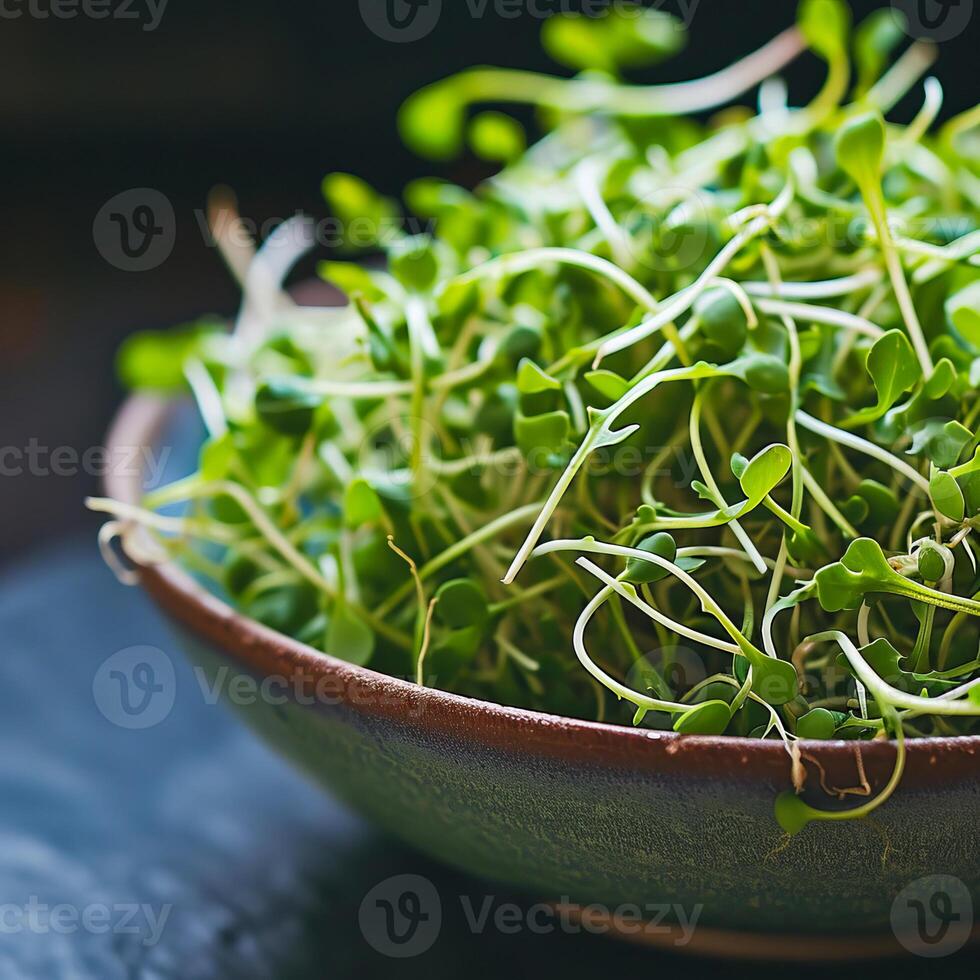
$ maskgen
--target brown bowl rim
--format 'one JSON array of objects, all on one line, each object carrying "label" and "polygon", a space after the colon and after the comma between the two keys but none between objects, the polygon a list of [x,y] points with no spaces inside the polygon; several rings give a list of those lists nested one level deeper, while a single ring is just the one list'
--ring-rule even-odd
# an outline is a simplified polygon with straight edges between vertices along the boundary
[{"label": "brown bowl rim", "polygon": [[[678,775],[712,777],[791,785],[791,760],[781,743],[740,737],[683,735],[564,717],[482,701],[418,685],[340,660],[274,631],[238,613],[208,591],[172,561],[139,569],[140,583],[157,605],[193,634],[216,645],[262,676],[300,677],[310,685],[326,682],[336,701],[356,711],[461,739],[478,746],[524,755],[531,753],[572,763]],[[980,774],[980,735],[909,740],[903,788],[934,787],[937,783],[977,779]],[[802,752],[823,767],[828,785],[855,786],[859,750],[870,782],[875,789],[889,778],[895,758],[895,742],[799,741]],[[110,459],[126,448],[149,447],[160,434],[177,401],[139,393],[128,398],[115,417],[106,441]],[[142,475],[128,467],[108,472],[104,485],[109,496],[136,505],[142,494]]]}]

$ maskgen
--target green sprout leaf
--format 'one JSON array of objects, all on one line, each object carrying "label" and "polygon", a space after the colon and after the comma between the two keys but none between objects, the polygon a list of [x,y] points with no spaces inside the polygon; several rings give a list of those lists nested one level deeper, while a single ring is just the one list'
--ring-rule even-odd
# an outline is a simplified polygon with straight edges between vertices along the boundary
[{"label": "green sprout leaf", "polygon": [[469,134],[469,143],[475,154],[486,160],[507,163],[519,157],[525,149],[526,141],[523,129],[515,119],[502,113],[489,111],[480,114],[474,118],[470,125]]},{"label": "green sprout leaf", "polygon": [[333,656],[359,666],[364,666],[371,660],[375,645],[375,637],[371,628],[345,606],[340,606],[330,618],[326,636],[326,651]]},{"label": "green sprout leaf", "polygon": [[702,703],[681,714],[675,719],[673,727],[675,732],[683,734],[712,735],[720,735],[724,733],[731,721],[731,709],[729,704],[720,700],[711,700]]},{"label": "green sprout leaf", "polygon": [[685,35],[680,21],[666,13],[637,5],[612,5],[598,16],[590,17],[575,13],[558,13],[543,22],[541,38],[545,50],[555,61],[577,70],[597,69],[607,71],[643,67],[657,63],[681,50],[684,45]]},{"label": "green sprout leaf", "polygon": [[944,516],[953,521],[958,523],[964,520],[966,513],[966,505],[963,492],[956,480],[949,472],[937,471],[930,480],[930,494],[939,512]]},{"label": "green sprout leaf", "polygon": [[865,191],[869,186],[875,185],[879,182],[885,143],[885,124],[879,112],[867,112],[854,117],[847,121],[838,133],[836,141],[836,152],[838,161],[842,169]]},{"label": "green sprout leaf", "polygon": [[976,350],[980,350],[980,278],[947,299],[945,306],[946,314],[950,322],[959,335]]},{"label": "green sprout leaf", "polygon": [[921,378],[921,369],[912,346],[904,333],[897,330],[888,332],[875,343],[868,356],[867,369],[876,389],[878,398],[877,405],[857,413],[848,420],[849,426],[864,425],[883,417],[903,393],[911,389]]}]

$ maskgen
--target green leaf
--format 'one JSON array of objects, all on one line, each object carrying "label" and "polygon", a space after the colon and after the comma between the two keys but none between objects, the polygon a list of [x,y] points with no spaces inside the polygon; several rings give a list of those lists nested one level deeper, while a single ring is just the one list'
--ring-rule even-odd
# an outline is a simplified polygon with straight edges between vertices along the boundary
[{"label": "green leaf", "polygon": [[955,466],[966,447],[973,441],[973,433],[956,420],[931,419],[909,425],[909,431],[913,438],[912,445],[908,451],[910,455],[924,455],[939,468],[948,469]]},{"label": "green leaf", "polygon": [[585,373],[584,378],[593,388],[612,402],[619,401],[629,390],[629,383],[619,375],[607,370],[595,370]]},{"label": "green leaf", "polygon": [[343,507],[345,524],[350,528],[355,528],[375,523],[383,517],[383,510],[380,498],[376,492],[364,478],[355,478],[348,485],[345,491]]},{"label": "green leaf", "polygon": [[750,460],[739,479],[740,485],[747,498],[751,501],[761,501],[779,484],[789,471],[792,463],[792,453],[786,445],[775,444],[767,447]]},{"label": "green leaf", "polygon": [[876,406],[860,411],[845,421],[848,426],[864,425],[880,418],[893,406],[902,393],[911,389],[922,377],[921,367],[909,340],[902,331],[894,330],[888,332],[876,341],[868,356],[867,368],[877,392],[878,402]]},{"label": "green leaf", "polygon": [[[634,584],[653,583],[661,580],[669,574],[667,570],[651,562],[645,562],[635,558],[628,558],[626,567],[626,571],[621,580]],[[675,562],[677,551],[676,543],[670,534],[662,532],[645,538],[636,545],[636,549],[656,555],[671,562]]]},{"label": "green leaf", "polygon": [[849,35],[852,21],[850,7],[842,0],[803,0],[798,13],[798,25],[810,47],[828,62],[846,56]]},{"label": "green leaf", "polygon": [[852,542],[840,561],[819,570],[814,579],[818,599],[825,612],[835,612],[859,608],[867,594],[880,592],[900,595],[910,599],[974,615],[980,615],[980,602],[940,592],[907,579],[891,567],[877,542],[868,538],[861,538]]},{"label": "green leaf", "polygon": [[836,155],[841,168],[863,189],[872,185],[876,185],[879,179],[885,144],[885,125],[882,116],[876,111],[863,113],[848,120],[839,131],[836,140]]},{"label": "green leaf", "polygon": [[906,37],[907,18],[894,6],[872,12],[859,26],[855,32],[854,41],[854,49],[858,72],[858,90],[862,93],[866,92],[883,74],[895,49]]},{"label": "green leaf", "polygon": [[430,291],[436,284],[439,274],[439,265],[432,239],[424,235],[419,235],[394,241],[388,251],[389,268],[391,273],[403,286],[412,291],[422,293]]},{"label": "green leaf", "polygon": [[324,197],[333,214],[340,224],[339,233],[346,248],[355,251],[369,249],[386,240],[399,228],[397,204],[381,196],[362,179],[350,174],[337,172],[326,175],[320,186]]},{"label": "green leaf", "polygon": [[945,305],[946,314],[950,322],[963,339],[975,349],[980,350],[980,279],[977,279],[948,299]]},{"label": "green leaf", "polygon": [[783,360],[773,355],[762,353],[746,354],[724,368],[727,373],[739,377],[752,389],[764,394],[777,395],[789,391],[790,381],[788,368]]},{"label": "green leaf", "polygon": [[[878,638],[871,643],[860,648],[859,652],[864,660],[877,676],[890,686],[905,693],[918,695],[924,691],[930,696],[938,696],[956,687],[958,682],[949,681],[932,674],[923,674],[905,670],[901,665],[901,655],[886,638]],[[845,654],[840,654],[836,660],[837,666],[852,676],[858,677]]]},{"label": "green leaf", "polygon": [[475,154],[485,160],[507,163],[513,161],[522,154],[526,147],[526,138],[522,126],[512,117],[499,112],[489,111],[480,114],[471,121],[469,132],[469,143]]},{"label": "green leaf", "polygon": [[775,817],[780,827],[790,836],[794,836],[804,829],[811,820],[819,819],[819,812],[805,803],[791,791],[783,791],[776,799],[774,810]]},{"label": "green leaf", "polygon": [[340,604],[330,617],[326,638],[326,652],[330,655],[359,666],[365,666],[370,660],[374,651],[375,639],[373,631],[345,605]]},{"label": "green leaf", "polygon": [[550,376],[531,360],[524,358],[519,365],[517,375],[517,383],[518,391],[522,394],[535,394],[547,391],[561,391],[561,383],[556,379]]},{"label": "green leaf", "polygon": [[456,80],[452,79],[432,84],[415,93],[404,103],[399,112],[398,123],[402,138],[409,147],[421,155],[434,160],[447,160],[459,155],[462,149],[466,104],[462,91],[466,76],[462,75]]},{"label": "green leaf", "polygon": [[204,320],[162,331],[145,331],[133,334],[124,341],[117,354],[116,367],[121,382],[129,389],[163,392],[176,392],[187,387],[183,368],[190,359],[199,355],[208,337],[221,331],[224,327],[213,321]]},{"label": "green leaf", "polygon": [[682,734],[719,735],[723,734],[731,721],[731,709],[729,704],[720,700],[710,700],[697,705],[677,717],[673,724],[674,731]]},{"label": "green leaf", "polygon": [[901,505],[895,493],[888,487],[873,480],[862,480],[856,489],[854,494],[842,507],[843,514],[854,524],[868,524],[875,527],[890,525],[897,519],[901,511]]},{"label": "green leaf", "polygon": [[481,586],[470,579],[455,579],[443,584],[436,593],[437,603],[435,609],[436,617],[444,624],[454,629],[463,629],[469,627],[477,627],[482,630],[489,620],[489,613],[487,597]]},{"label": "green leaf", "polygon": [[207,481],[218,481],[226,478],[237,454],[232,433],[227,432],[222,435],[208,440],[203,444],[199,456],[199,471],[202,478]]},{"label": "green leaf", "polygon": [[374,281],[370,272],[362,266],[356,263],[335,261],[323,261],[317,264],[317,274],[324,280],[336,286],[350,297],[360,294],[366,297],[370,301],[377,301],[384,298],[384,292]]},{"label": "green leaf", "polygon": [[323,397],[288,378],[275,378],[263,382],[256,393],[255,406],[258,417],[265,425],[282,434],[292,436],[302,436],[311,428],[315,411],[323,401]]},{"label": "green leaf", "polygon": [[563,450],[567,445],[571,429],[571,419],[566,411],[555,411],[548,413],[530,417],[519,415],[514,420],[514,432],[517,444],[527,459],[534,457],[536,462],[540,463],[539,453],[555,454]]},{"label": "green leaf", "polygon": [[832,712],[824,708],[817,708],[809,711],[797,720],[796,733],[800,738],[820,740],[827,740],[832,739],[838,724],[837,718]]},{"label": "green leaf", "polygon": [[966,505],[963,492],[956,480],[949,472],[937,471],[930,480],[930,494],[939,512],[944,516],[958,523],[964,520],[966,513]]},{"label": "green leaf", "polygon": [[[943,554],[933,542],[926,542],[917,553],[917,566],[919,574],[925,582],[937,582],[946,574],[947,566]],[[943,550],[948,552],[948,548]]]},{"label": "green leaf", "polygon": [[543,22],[541,37],[545,50],[555,61],[577,70],[597,69],[612,72],[620,69],[644,67],[656,63],[678,52],[684,45],[685,35],[680,21],[664,12],[631,4],[609,6],[593,17],[571,12],[554,14]]}]

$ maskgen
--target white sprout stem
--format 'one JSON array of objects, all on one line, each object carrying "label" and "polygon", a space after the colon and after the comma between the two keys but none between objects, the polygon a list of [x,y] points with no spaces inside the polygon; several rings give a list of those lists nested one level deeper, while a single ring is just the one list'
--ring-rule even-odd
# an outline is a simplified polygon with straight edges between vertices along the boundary
[{"label": "white sprout stem", "polygon": [[930,76],[924,80],[924,102],[920,111],[906,129],[899,141],[918,143],[927,133],[937,118],[942,108],[944,97],[943,87],[937,78]]},{"label": "white sprout stem", "polygon": [[[695,396],[690,418],[690,440],[695,459],[705,483],[714,496],[716,505],[723,510],[729,506],[728,502],[721,493],[708,464],[700,437],[700,420],[702,404],[701,393]],[[733,520],[728,524],[732,532],[759,573],[765,573],[766,567],[764,560],[750,537],[737,520]]]},{"label": "white sprout stem", "polygon": [[882,281],[882,274],[879,269],[871,268],[850,276],[829,280],[810,282],[781,282],[777,287],[767,281],[746,281],[739,284],[750,296],[780,298],[792,300],[825,299],[851,295],[856,292],[876,286]]},{"label": "white sprout stem", "polygon": [[[663,305],[659,313],[629,330],[608,339],[599,346],[594,363],[596,368],[606,357],[632,346],[664,328],[689,310],[701,295],[748,243],[768,229],[772,223],[787,209],[793,198],[793,184],[788,182],[770,207],[763,207],[764,213],[752,220],[723,247],[693,285],[681,291]],[[729,220],[733,223],[737,216],[732,216]]]},{"label": "white sprout stem", "polygon": [[860,537],[859,533],[840,511],[827,494],[805,464],[801,467],[804,486],[810,493],[818,505],[828,516],[835,525],[847,536],[853,539]]},{"label": "white sprout stem", "polygon": [[871,105],[875,106],[885,115],[896,105],[911,87],[936,61],[938,50],[934,43],[920,41],[911,45],[886,73],[878,81],[865,96],[865,100]]},{"label": "white sprout stem", "polygon": [[211,438],[219,438],[229,431],[220,393],[211,376],[201,361],[194,359],[185,364],[184,373],[195,399],[202,419]]},{"label": "white sprout stem", "polygon": [[178,536],[187,535],[221,544],[229,545],[238,543],[243,539],[241,535],[216,522],[205,522],[191,518],[163,515],[144,508],[107,498],[95,498],[91,497],[86,499],[85,504],[88,509],[94,512],[110,514],[123,521],[149,528],[165,534]]},{"label": "white sprout stem", "polygon": [[601,414],[599,422],[590,429],[556,483],[501,582],[506,585],[512,583],[531,554],[562,498],[590,454],[601,445],[611,445],[634,432],[638,426],[631,426],[617,434],[611,431],[616,419],[636,402],[663,382],[683,380],[696,376],[696,370],[689,368],[676,368],[651,374],[639,382],[613,406]]},{"label": "white sprout stem", "polygon": [[414,295],[407,298],[405,305],[405,313],[409,341],[412,390],[409,421],[411,432],[410,468],[414,482],[420,478],[424,454],[425,416],[425,357],[438,354],[438,346],[424,302],[420,297]]},{"label": "white sprout stem", "polygon": [[873,443],[856,435],[837,428],[814,418],[801,410],[796,410],[796,419],[806,429],[849,448],[878,460],[907,478],[929,497],[929,482],[909,464]]},{"label": "white sprout stem", "polygon": [[168,497],[166,489],[154,492],[155,506],[163,506],[167,503],[225,495],[231,497],[248,516],[251,522],[283,559],[312,584],[330,597],[335,598],[335,589],[303,554],[299,552],[268,516],[259,504],[245,488],[231,481],[215,481],[203,483],[185,482],[175,486],[174,494]]},{"label": "white sprout stem", "polygon": [[353,399],[376,399],[381,400],[389,398],[410,395],[414,386],[411,380],[373,381],[346,381],[326,379],[311,379],[303,382],[303,388],[324,396]]},{"label": "white sprout stem", "polygon": [[591,111],[612,110],[617,114],[642,118],[685,115],[705,111],[730,102],[780,70],[800,55],[807,48],[798,29],[791,26],[755,52],[714,74],[690,81],[662,85],[628,86],[583,78],[568,80],[532,72],[491,69],[474,69],[458,77],[466,96],[473,101],[533,102],[559,109],[582,113]]},{"label": "white sprout stem", "polygon": [[[971,716],[980,715],[980,705],[966,701],[951,701],[939,698],[929,698],[907,694],[889,685],[873,670],[847,635],[837,630],[830,630],[812,635],[808,639],[814,642],[837,642],[859,679],[881,705],[889,705],[928,714]],[[980,678],[964,686],[968,690],[980,685]]]},{"label": "white sprout stem", "polygon": [[885,334],[885,330],[868,320],[859,316],[830,308],[776,299],[761,298],[756,300],[759,310],[767,315],[792,317],[803,321],[836,327],[864,335],[876,340]]},{"label": "white sprout stem", "polygon": [[577,620],[573,631],[572,642],[577,658],[589,674],[619,697],[648,710],[664,711],[672,713],[682,713],[690,710],[690,705],[656,699],[637,692],[621,683],[601,669],[591,658],[585,644],[585,630],[593,616],[615,591],[608,586],[599,591],[582,611]]},{"label": "white sprout stem", "polygon": [[[752,565],[752,560],[742,551],[738,549],[724,546],[704,545],[679,548],[677,552],[677,558],[717,557],[722,558],[730,558],[744,562]],[[813,575],[812,570],[792,567],[787,567],[787,572],[798,578],[805,578]],[[763,561],[769,570],[775,567],[775,560],[763,555]]]},{"label": "white sprout stem", "polygon": [[[581,558],[576,563],[612,589],[651,619],[659,623],[678,635],[697,643],[734,655],[740,652],[739,646],[687,627],[665,615],[639,597],[634,590],[629,589],[621,582],[606,574],[603,570],[587,559]],[[540,552],[568,550],[592,550],[587,547],[574,547],[577,542],[560,542],[573,547],[549,548]]]},{"label": "white sprout stem", "polygon": [[[715,618],[735,641],[741,651],[751,646],[742,633],[708,592],[690,575],[674,563],[654,554],[639,549],[586,539],[562,540],[545,543],[537,549],[537,554],[545,554],[553,551],[576,550],[599,554],[606,554],[648,562],[666,570],[694,593],[701,603],[703,609]],[[578,559],[579,564],[588,560]]]},{"label": "white sprout stem", "polygon": [[[411,395],[416,387],[412,380],[368,381],[349,381],[315,378],[303,380],[302,385],[304,389],[326,396],[359,400],[368,399],[380,400]],[[497,345],[489,344],[489,353],[473,363],[431,378],[426,383],[427,388],[434,391],[446,391],[470,382],[478,378],[492,366]]]},{"label": "white sprout stem", "polygon": [[901,314],[923,372],[928,378],[933,373],[934,366],[902,265],[900,256],[895,246],[888,221],[888,216],[880,185],[865,194],[868,206],[877,229],[880,247]]},{"label": "white sprout stem", "polygon": [[607,279],[616,285],[636,303],[651,311],[658,310],[659,304],[655,297],[641,284],[617,265],[593,254],[576,249],[561,247],[542,247],[502,255],[489,260],[458,276],[454,282],[465,283],[488,277],[513,275],[540,267],[541,264],[550,262],[573,266],[591,271]]},{"label": "white sprout stem", "polygon": [[631,251],[630,240],[613,216],[603,198],[599,181],[600,168],[595,160],[586,160],[575,169],[573,176],[575,185],[588,212],[610,246],[614,259],[618,265],[625,268],[635,264],[635,259]]},{"label": "white sprout stem", "polygon": [[959,238],[947,245],[930,250],[933,259],[916,269],[912,276],[914,282],[919,285],[930,281],[948,269],[949,265],[963,260],[976,258],[976,254],[980,249],[980,231],[974,231]]}]

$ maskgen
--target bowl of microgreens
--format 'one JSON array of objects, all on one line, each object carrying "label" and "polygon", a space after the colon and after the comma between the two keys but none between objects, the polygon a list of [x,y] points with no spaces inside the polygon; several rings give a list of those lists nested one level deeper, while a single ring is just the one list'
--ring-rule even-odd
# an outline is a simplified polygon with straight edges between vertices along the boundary
[{"label": "bowl of microgreens", "polygon": [[[896,895],[924,875],[955,875],[977,901],[980,884],[975,832],[980,794],[980,576],[980,107],[938,125],[944,92],[928,71],[937,50],[908,40],[891,8],[857,25],[839,0],[806,0],[794,27],[739,63],[705,79],[662,86],[628,84],[623,74],[679,51],[684,35],[666,13],[625,9],[598,19],[559,15],[544,22],[543,44],[575,77],[479,68],[430,85],[404,104],[400,128],[412,148],[443,161],[469,149],[500,169],[474,190],[433,178],[408,185],[403,208],[350,174],[329,174],[322,190],[350,245],[386,261],[323,261],[333,300],[300,303],[281,284],[311,242],[307,225],[285,222],[257,250],[242,242],[230,198],[212,201],[213,233],[245,295],[234,325],[213,321],[131,337],[120,353],[121,376],[136,390],[111,437],[115,445],[154,444],[178,394],[190,392],[207,432],[193,473],[149,490],[118,474],[91,507],[110,516],[99,540],[124,579],[141,583],[182,628],[193,659],[214,677],[231,665],[261,680],[283,679],[282,694],[234,704],[282,752],[380,825],[447,863],[557,901],[602,903],[614,928],[624,902],[700,911],[692,949],[774,956],[858,955],[897,948],[888,923]],[[791,106],[780,73],[800,55],[825,61],[826,83],[806,107]],[[530,104],[545,135],[528,148],[524,127],[493,105]],[[887,121],[899,99],[917,89],[924,98],[908,125]],[[756,108],[723,108],[757,90]]]}]

